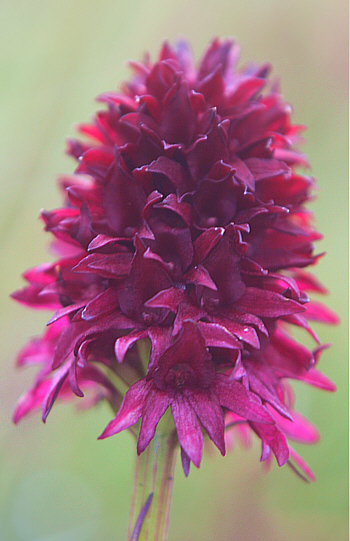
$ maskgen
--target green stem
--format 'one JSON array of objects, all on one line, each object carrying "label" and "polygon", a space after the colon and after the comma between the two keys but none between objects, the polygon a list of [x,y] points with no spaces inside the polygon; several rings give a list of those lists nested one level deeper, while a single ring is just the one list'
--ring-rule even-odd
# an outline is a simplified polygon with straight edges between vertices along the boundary
[{"label": "green stem", "polygon": [[159,423],[155,436],[147,448],[136,460],[136,464],[132,500],[129,520],[128,541],[166,541],[167,537],[174,472],[176,460],[176,448],[177,440],[171,418],[169,418],[170,412],[168,411]]}]

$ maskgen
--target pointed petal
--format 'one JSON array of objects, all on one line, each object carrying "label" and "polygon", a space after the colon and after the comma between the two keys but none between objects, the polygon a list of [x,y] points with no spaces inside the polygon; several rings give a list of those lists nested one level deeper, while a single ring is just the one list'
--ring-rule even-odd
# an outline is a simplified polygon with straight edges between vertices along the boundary
[{"label": "pointed petal", "polygon": [[221,374],[216,374],[215,379],[212,385],[214,391],[218,397],[220,405],[225,407],[248,420],[256,421],[262,423],[273,423],[273,420],[265,408],[261,404],[261,402],[256,395],[246,390],[243,384],[230,379],[228,376]]},{"label": "pointed petal", "polygon": [[51,380],[44,380],[39,382],[23,394],[17,403],[13,415],[13,422],[18,423],[21,418],[29,413],[38,409],[42,406],[42,404],[50,389],[51,384]]},{"label": "pointed petal", "polygon": [[191,463],[190,459],[182,447],[181,448],[181,461],[184,473],[186,477],[188,477],[190,469],[190,463]]},{"label": "pointed petal", "polygon": [[216,285],[211,278],[209,272],[201,264],[192,268],[185,274],[184,279],[185,283],[190,283],[196,285],[201,285],[213,290],[216,291],[217,289]]},{"label": "pointed petal", "polygon": [[68,375],[72,362],[71,360],[65,363],[60,369],[56,371],[50,383],[51,383],[49,391],[44,400],[42,406],[42,419],[44,423],[48,415],[51,410],[54,403],[58,395],[60,390]]},{"label": "pointed petal", "polygon": [[143,409],[141,426],[137,446],[137,453],[141,454],[146,448],[155,435],[156,428],[159,421],[166,411],[170,404],[170,398],[168,393],[157,389],[154,386],[150,391],[146,399],[144,409]]},{"label": "pointed petal", "polygon": [[86,321],[93,320],[99,318],[103,314],[116,311],[119,305],[118,298],[118,292],[116,287],[110,287],[98,295],[92,300],[88,303],[82,312],[81,317]]},{"label": "pointed petal", "polygon": [[116,357],[119,363],[122,363],[127,351],[132,344],[139,340],[148,336],[148,331],[135,331],[137,330],[131,332],[127,335],[117,339],[115,343],[115,351]]},{"label": "pointed petal", "polygon": [[305,317],[310,320],[335,325],[339,324],[339,319],[338,315],[329,308],[323,304],[315,301],[310,301],[306,307]]},{"label": "pointed petal", "polygon": [[321,389],[333,392],[337,391],[336,390],[336,385],[326,376],[318,370],[312,368],[304,374],[299,378],[306,383],[314,386]]},{"label": "pointed petal", "polygon": [[280,431],[276,425],[272,425],[257,423],[249,423],[253,429],[261,439],[267,443],[274,453],[276,457],[278,465],[281,466],[286,463],[289,458],[290,454],[289,448],[284,434]]},{"label": "pointed petal", "polygon": [[195,392],[189,389],[186,392],[186,397],[199,419],[203,427],[206,431],[211,439],[218,448],[223,456],[225,455],[225,448],[224,431],[225,429],[224,416],[217,397],[210,389],[198,389]]},{"label": "pointed petal", "polygon": [[152,385],[152,382],[147,382],[145,378],[143,378],[131,386],[124,398],[121,406],[116,416],[107,426],[98,439],[103,439],[118,433],[127,428],[128,428],[137,422],[141,416],[145,401]]},{"label": "pointed petal", "polygon": [[308,465],[295,450],[291,447],[290,448],[290,457],[299,467],[306,476],[308,481],[309,480],[315,482],[316,480],[315,476],[311,469]]},{"label": "pointed petal", "polygon": [[189,403],[181,394],[178,394],[171,404],[171,410],[177,432],[180,445],[197,468],[199,468],[202,456],[203,436],[197,417]]},{"label": "pointed petal", "polygon": [[305,311],[304,307],[298,303],[279,294],[274,292],[253,287],[248,287],[243,295],[236,304],[239,309],[256,315],[260,317],[266,317],[271,318],[280,317],[296,313]]},{"label": "pointed petal", "polygon": [[272,413],[278,425],[286,436],[294,441],[306,444],[313,444],[318,442],[320,437],[319,433],[315,426],[307,419],[298,412],[293,411],[293,423],[289,420],[277,415],[276,413]]},{"label": "pointed petal", "polygon": [[235,349],[242,349],[242,345],[240,341],[231,334],[224,326],[214,323],[207,323],[199,321],[197,325],[201,332],[205,340],[206,347],[217,347]]}]

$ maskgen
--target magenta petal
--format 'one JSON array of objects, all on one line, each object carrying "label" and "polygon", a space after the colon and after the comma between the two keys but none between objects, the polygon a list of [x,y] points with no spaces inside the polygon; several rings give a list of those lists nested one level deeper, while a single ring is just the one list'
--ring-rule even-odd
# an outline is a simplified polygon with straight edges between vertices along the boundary
[{"label": "magenta petal", "polygon": [[311,301],[306,308],[305,317],[310,320],[330,324],[335,324],[333,325],[339,324],[339,317],[330,309],[323,304],[315,301]]},{"label": "magenta petal", "polygon": [[200,465],[202,455],[203,439],[202,432],[197,417],[187,399],[180,394],[177,395],[171,404],[171,410],[177,432],[179,443],[195,466],[198,468]]},{"label": "magenta petal", "polygon": [[152,382],[147,382],[145,378],[143,378],[132,385],[126,394],[119,410],[116,416],[107,426],[98,439],[103,439],[120,432],[123,430],[128,428],[137,422],[141,416],[146,399],[152,385]]},{"label": "magenta petal", "polygon": [[154,388],[152,388],[149,393],[146,399],[142,415],[142,419],[140,431],[137,446],[138,455],[143,452],[153,438],[155,433],[157,424],[166,411],[170,404],[170,398],[167,393]]},{"label": "magenta petal", "polygon": [[148,336],[148,331],[132,331],[131,333],[116,340],[115,345],[115,352],[118,362],[123,362],[125,356],[127,351],[132,344],[139,340]]},{"label": "magenta petal", "polygon": [[55,313],[50,319],[47,323],[47,325],[50,325],[65,316],[73,313],[77,311],[86,305],[86,302],[80,302],[82,303],[73,304],[60,309],[55,312]]},{"label": "magenta petal", "polygon": [[318,388],[329,391],[334,392],[336,391],[336,385],[326,376],[317,369],[310,369],[307,373],[302,375],[299,379],[301,379],[305,382]]},{"label": "magenta petal", "polygon": [[279,467],[286,463],[289,458],[290,453],[288,445],[284,434],[280,431],[276,425],[272,425],[257,423],[250,423],[253,429],[261,439],[267,443],[275,454]]},{"label": "magenta petal", "polygon": [[45,380],[40,382],[35,385],[22,395],[18,401],[13,414],[13,420],[16,424],[21,418],[29,413],[38,409],[42,406],[42,404],[50,389],[51,384],[50,380]]},{"label": "magenta petal", "polygon": [[290,458],[298,465],[301,470],[307,477],[310,481],[315,482],[316,480],[315,476],[311,469],[308,465],[292,447],[290,447]]},{"label": "magenta petal", "polygon": [[33,308],[41,309],[54,310],[58,310],[61,306],[59,302],[58,295],[55,293],[48,293],[42,296],[43,286],[35,284],[31,284],[19,290],[18,290],[11,294],[11,297],[19,302],[20,302]]},{"label": "magenta petal", "polygon": [[278,425],[286,436],[294,441],[306,444],[316,444],[320,437],[319,433],[315,426],[303,416],[299,413],[294,411],[293,414],[293,422],[280,416],[278,416],[274,413],[272,414],[276,419]]}]

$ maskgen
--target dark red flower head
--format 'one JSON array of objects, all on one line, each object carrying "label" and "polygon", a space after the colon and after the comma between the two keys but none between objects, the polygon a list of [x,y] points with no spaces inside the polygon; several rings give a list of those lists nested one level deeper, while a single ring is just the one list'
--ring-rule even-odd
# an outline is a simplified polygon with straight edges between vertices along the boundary
[{"label": "dark red flower head", "polygon": [[[62,208],[41,214],[46,227],[55,237],[55,249],[61,256],[56,263],[43,265],[24,273],[29,285],[12,296],[33,307],[55,309],[44,337],[32,341],[19,355],[19,364],[40,363],[41,369],[32,388],[21,398],[15,413],[15,421],[41,405],[44,421],[57,397],[81,396],[90,389],[93,400],[107,398],[117,414],[100,437],[104,438],[130,427],[142,418],[137,447],[140,454],[153,438],[159,420],[170,406],[181,450],[184,470],[187,475],[191,461],[200,466],[204,434],[225,454],[224,426],[243,425],[262,439],[262,460],[268,459],[272,450],[281,466],[292,456],[307,476],[313,477],[308,467],[288,445],[286,437],[307,443],[317,440],[317,434],[310,424],[293,410],[293,399],[287,379],[298,379],[330,391],[335,386],[315,368],[322,346],[311,352],[288,335],[291,324],[305,329],[319,342],[308,320],[336,323],[337,319],[330,310],[309,300],[306,291],[324,293],[324,288],[303,268],[316,263],[313,243],[321,237],[312,227],[312,216],[304,205],[310,200],[315,181],[295,171],[298,166],[307,166],[307,158],[295,149],[303,127],[290,124],[290,107],[285,104],[275,84],[268,83],[269,65],[236,68],[238,48],[232,40],[213,40],[196,69],[188,45],[181,41],[175,49],[165,42],[156,62],[131,63],[135,74],[120,92],[105,93],[97,99],[108,107],[96,114],[92,123],[78,126],[86,141],[68,141],[68,153],[79,161],[75,173],[59,179],[66,198]],[[129,387],[125,396],[115,387],[116,375]]]}]

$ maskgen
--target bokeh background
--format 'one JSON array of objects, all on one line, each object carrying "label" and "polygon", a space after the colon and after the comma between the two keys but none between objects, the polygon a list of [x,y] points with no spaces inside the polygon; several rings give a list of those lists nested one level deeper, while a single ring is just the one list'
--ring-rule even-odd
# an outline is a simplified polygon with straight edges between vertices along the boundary
[{"label": "bokeh background", "polygon": [[179,462],[175,479],[169,541],[232,541],[341,541],[348,538],[348,222],[348,0],[121,0],[0,0],[0,69],[1,272],[0,333],[1,337],[0,416],[0,541],[104,541],[125,539],[135,451],[132,438],[127,432],[101,442],[95,440],[112,416],[105,404],[92,411],[81,412],[71,405],[56,405],[44,427],[37,414],[14,428],[10,418],[15,401],[32,380],[35,370],[16,371],[13,363],[16,352],[31,335],[40,334],[50,314],[30,311],[9,300],[9,292],[24,285],[19,275],[27,268],[48,260],[48,240],[37,217],[41,207],[52,209],[61,204],[54,180],[59,173],[72,172],[75,164],[64,156],[64,138],[73,134],[73,122],[88,120],[95,110],[94,96],[116,87],[128,74],[126,59],[140,59],[146,49],[154,57],[163,39],[186,36],[192,44],[197,59],[212,36],[235,36],[242,46],[242,61],[272,62],[275,75],[281,76],[283,96],[294,106],[294,122],[308,125],[306,151],[321,190],[312,206],[318,227],[326,237],[317,247],[329,254],[318,263],[317,276],[331,289],[327,302],[339,314],[343,323],[334,329],[315,325],[322,341],[334,343],[323,355],[319,367],[338,384],[335,395],[296,384],[298,409],[318,426],[322,437],[318,446],[298,448],[315,472],[318,482],[307,486],[286,467],[279,469],[275,463],[267,475],[259,462],[260,446],[256,440],[248,452],[237,445],[224,460],[216,451],[206,454],[199,471],[193,468],[188,479],[184,479]]}]

